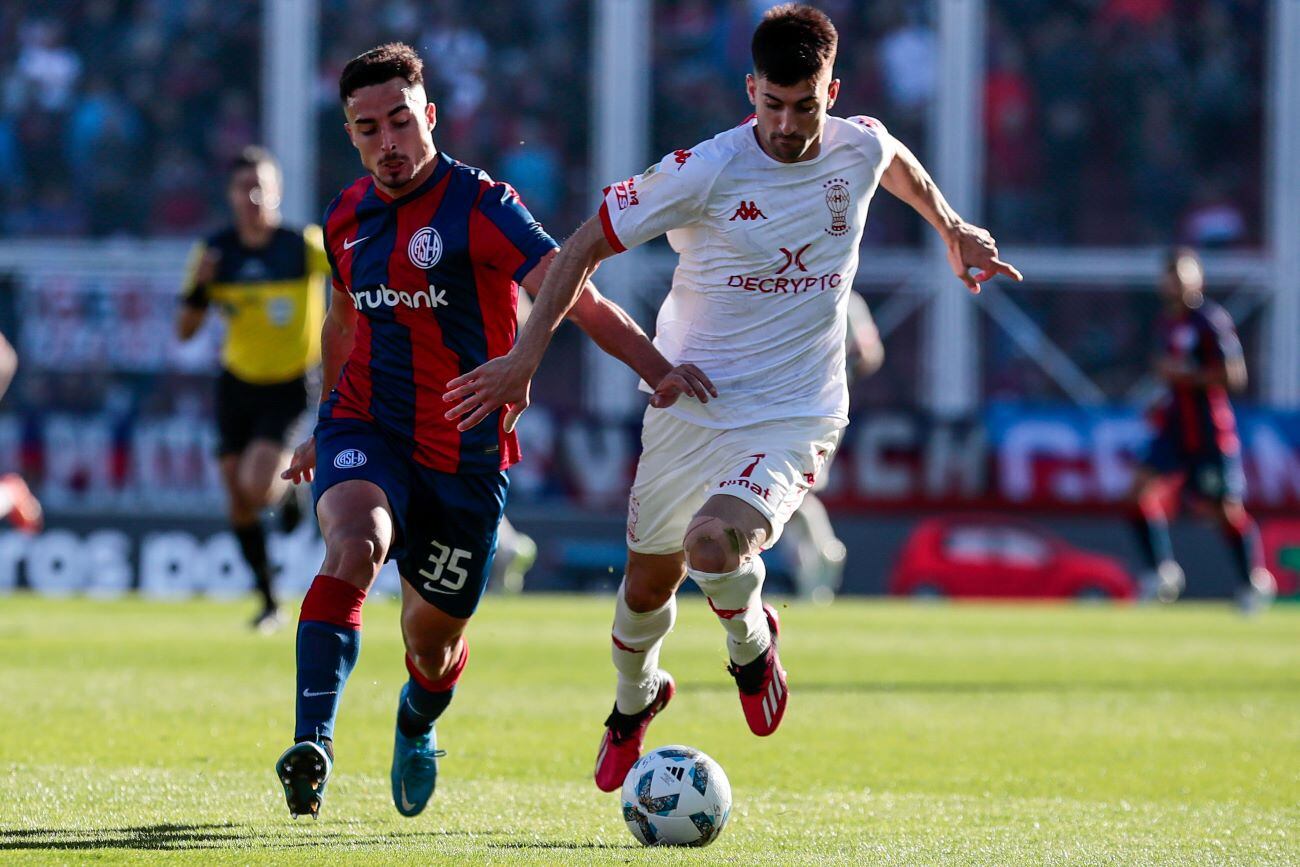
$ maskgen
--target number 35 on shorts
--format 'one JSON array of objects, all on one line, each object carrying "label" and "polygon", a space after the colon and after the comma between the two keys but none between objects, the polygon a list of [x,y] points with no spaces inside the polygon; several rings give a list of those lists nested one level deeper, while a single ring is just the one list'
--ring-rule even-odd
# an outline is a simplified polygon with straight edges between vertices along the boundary
[{"label": "number 35 on shorts", "polygon": [[459,548],[452,548],[434,540],[430,540],[431,551],[426,566],[418,570],[418,575],[425,579],[424,589],[431,592],[453,593],[462,589],[468,580],[469,574],[465,566],[470,565],[471,551]]}]

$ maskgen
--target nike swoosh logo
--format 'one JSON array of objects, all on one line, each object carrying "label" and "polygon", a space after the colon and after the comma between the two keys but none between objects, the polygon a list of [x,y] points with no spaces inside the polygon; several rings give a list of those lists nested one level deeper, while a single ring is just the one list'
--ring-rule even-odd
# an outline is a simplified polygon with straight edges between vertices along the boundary
[{"label": "nike swoosh logo", "polygon": [[454,591],[440,588],[426,581],[423,586],[427,591],[445,594],[453,593],[457,591]]},{"label": "nike swoosh logo", "polygon": [[305,688],[302,693],[302,696],[306,698],[317,697],[329,695],[336,695],[338,691],[324,691],[314,692]]},{"label": "nike swoosh logo", "polygon": [[403,779],[400,789],[400,797],[402,808],[408,811],[415,809],[417,804],[410,802],[407,798],[405,792],[405,782]]},{"label": "nike swoosh logo", "polygon": [[351,240],[345,239],[343,243],[343,247],[345,251],[350,249],[363,241],[368,239],[369,235],[364,237],[358,238]]}]

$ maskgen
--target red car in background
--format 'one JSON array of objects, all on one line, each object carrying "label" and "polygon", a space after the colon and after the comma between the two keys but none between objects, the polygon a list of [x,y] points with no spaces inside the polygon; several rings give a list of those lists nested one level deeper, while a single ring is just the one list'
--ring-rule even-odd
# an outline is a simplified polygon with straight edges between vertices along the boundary
[{"label": "red car in background", "polygon": [[890,594],[932,597],[1130,599],[1137,596],[1137,585],[1132,575],[1114,558],[1083,551],[1029,523],[998,517],[948,517],[925,520],[915,529],[904,546],[889,583]]}]

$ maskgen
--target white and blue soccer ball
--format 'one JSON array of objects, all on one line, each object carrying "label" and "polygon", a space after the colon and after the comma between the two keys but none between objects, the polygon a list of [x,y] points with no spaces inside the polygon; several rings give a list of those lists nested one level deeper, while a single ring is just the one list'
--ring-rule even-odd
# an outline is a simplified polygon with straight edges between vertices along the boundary
[{"label": "white and blue soccer ball", "polygon": [[707,846],[717,838],[727,821],[733,803],[729,780],[719,764],[703,752],[687,746],[674,745],[659,748],[644,754],[631,768],[622,787],[623,816],[632,834],[644,845]]}]

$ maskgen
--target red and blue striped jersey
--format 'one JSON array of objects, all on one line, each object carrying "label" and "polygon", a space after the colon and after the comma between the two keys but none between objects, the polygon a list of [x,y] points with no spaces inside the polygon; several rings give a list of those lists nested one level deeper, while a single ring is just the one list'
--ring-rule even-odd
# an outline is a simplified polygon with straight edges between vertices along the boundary
[{"label": "red and blue striped jersey", "polygon": [[[1225,453],[1235,453],[1239,447],[1235,418],[1226,387],[1222,386],[1173,385],[1156,414],[1156,424],[1174,435],[1181,449],[1189,455],[1216,449]],[[1166,356],[1198,372],[1222,368],[1230,360],[1242,358],[1242,349],[1230,315],[1218,304],[1206,299],[1199,308],[1187,310],[1176,317],[1161,316],[1159,330]]]},{"label": "red and blue striped jersey", "polygon": [[354,344],[335,387],[321,408],[320,418],[364,419],[409,444],[413,461],[442,472],[483,472],[504,470],[520,458],[517,437],[503,431],[501,410],[463,434],[443,415],[449,407],[442,399],[448,381],[508,352],[515,340],[518,284],[557,244],[532,217],[511,187],[440,153],[433,174],[417,189],[395,200],[380,191],[369,176],[343,190],[327,208],[324,225],[335,289],[347,293],[359,313]]}]

